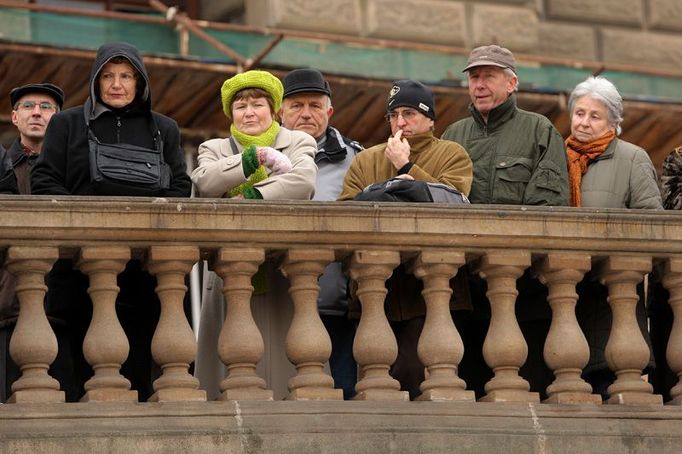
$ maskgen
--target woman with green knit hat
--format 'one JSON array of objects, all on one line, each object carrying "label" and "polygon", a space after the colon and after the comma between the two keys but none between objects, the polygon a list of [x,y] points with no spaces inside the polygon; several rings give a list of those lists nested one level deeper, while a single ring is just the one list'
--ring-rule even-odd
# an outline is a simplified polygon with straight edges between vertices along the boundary
[{"label": "woman with green knit hat", "polygon": [[256,199],[310,199],[314,193],[317,168],[314,162],[316,143],[312,137],[305,133],[287,130],[278,124],[276,115],[280,108],[284,90],[279,79],[266,71],[252,70],[234,76],[222,83],[221,96],[224,114],[233,121],[230,128],[231,137],[222,139],[212,139],[201,144],[198,151],[198,165],[192,174],[192,180],[198,189],[200,197],[222,197]]},{"label": "woman with green knit hat", "polygon": [[[198,166],[192,174],[192,179],[198,189],[200,197],[220,197],[275,200],[280,199],[311,199],[314,193],[317,169],[314,159],[317,148],[316,141],[307,133],[289,130],[280,126],[276,120],[282,101],[283,89],[281,82],[269,72],[252,70],[235,76],[225,81],[220,92],[225,115],[232,120],[229,138],[208,140],[199,146]],[[210,399],[218,397],[220,384],[227,370],[218,357],[217,348],[219,335],[225,315],[225,302],[222,291],[224,283],[216,274],[205,269],[201,311],[201,328],[198,334],[199,349],[195,364],[195,373]],[[272,262],[265,262],[253,280],[255,290],[251,301],[259,310],[253,315],[259,326],[268,326],[268,320],[291,320],[293,304],[289,301],[288,282]],[[265,356],[269,361],[261,361],[259,373],[268,378],[268,386],[279,399],[286,395],[288,378],[295,374],[295,367],[286,359],[284,337],[265,335],[264,340]]]}]

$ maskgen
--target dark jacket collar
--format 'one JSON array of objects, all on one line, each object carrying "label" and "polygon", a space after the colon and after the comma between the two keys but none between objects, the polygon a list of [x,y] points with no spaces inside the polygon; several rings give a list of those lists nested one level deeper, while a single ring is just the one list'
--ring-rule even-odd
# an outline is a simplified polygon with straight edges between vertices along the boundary
[{"label": "dark jacket collar", "polygon": [[28,162],[32,165],[35,161],[39,155],[39,153],[36,153],[30,156],[24,152],[24,147],[21,142],[19,137],[12,144],[10,148],[7,151],[13,166],[15,168],[25,162]]},{"label": "dark jacket collar", "polygon": [[513,117],[516,112],[517,108],[515,96],[511,95],[506,101],[494,108],[489,112],[487,122],[483,118],[479,111],[475,108],[473,104],[469,104],[469,109],[475,122],[482,128],[490,130],[493,130],[506,122]]},{"label": "dark jacket collar", "polygon": [[342,136],[338,130],[330,126],[326,130],[324,135],[317,140],[317,144],[318,150],[315,157],[315,162],[320,162],[324,160],[331,162],[341,162],[347,157],[347,145],[360,151],[363,147],[358,143]]}]

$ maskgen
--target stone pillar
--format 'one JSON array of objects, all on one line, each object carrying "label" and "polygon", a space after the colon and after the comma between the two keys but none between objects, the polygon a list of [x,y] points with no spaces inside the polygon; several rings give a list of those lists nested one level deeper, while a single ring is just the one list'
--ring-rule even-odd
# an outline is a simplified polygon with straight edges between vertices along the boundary
[{"label": "stone pillar", "polygon": [[57,339],[47,319],[44,308],[44,299],[47,288],[45,284],[45,275],[52,267],[59,255],[58,249],[54,247],[13,247],[9,248],[6,262],[8,269],[16,278],[16,292],[20,307],[19,315],[15,329],[10,341],[10,354],[15,363],[20,367],[22,376],[11,385],[12,394],[6,402],[11,403],[50,402],[65,402],[65,394],[60,389],[60,384],[48,374],[49,367],[56,357],[58,350]]},{"label": "stone pillar", "polygon": [[650,355],[649,347],[642,335],[636,319],[636,307],[638,300],[636,289],[638,283],[643,280],[643,275],[651,271],[651,258],[638,256],[611,256],[599,266],[599,277],[608,288],[608,300],[612,313],[612,324],[605,352],[606,361],[617,377],[614,383],[609,386],[608,390],[610,397],[606,402],[610,404],[662,404],[662,395],[653,395],[653,386],[642,379],[642,371],[649,361]]},{"label": "stone pillar", "polygon": [[218,400],[273,400],[273,392],[267,388],[265,381],[256,374],[256,365],[262,358],[264,351],[264,344],[262,336],[254,320],[251,310],[251,297],[253,290],[251,279],[264,259],[264,249],[252,248],[221,248],[217,253],[213,266],[214,270],[223,280],[223,292],[227,309],[224,323],[219,338],[218,352],[221,360],[228,368],[228,376],[220,383],[221,395]]},{"label": "stone pillar", "polygon": [[334,251],[327,249],[292,249],[287,252],[281,271],[290,279],[290,292],[294,305],[294,315],[286,339],[286,350],[288,359],[296,366],[297,374],[288,381],[290,393],[287,400],[343,400],[343,390],[334,388],[334,382],[331,376],[324,372],[324,365],[329,359],[332,347],[330,338],[319,316],[317,305],[319,291],[318,280],[327,265],[334,260]]},{"label": "stone pillar", "polygon": [[354,356],[360,368],[360,379],[356,386],[356,400],[409,400],[409,392],[400,391],[400,383],[389,375],[390,366],[396,361],[398,351],[396,339],[385,315],[384,304],[387,292],[385,282],[400,263],[400,254],[395,251],[357,250],[350,257],[350,275],[358,284],[357,295],[362,305],[362,312],[353,347]]},{"label": "stone pillar", "polygon": [[676,257],[668,260],[665,266],[665,274],[662,282],[665,287],[670,293],[669,303],[673,312],[673,323],[666,352],[666,357],[669,367],[678,376],[678,383],[670,390],[671,400],[666,404],[673,405],[682,405],[682,375],[682,258]]},{"label": "stone pillar", "polygon": [[515,304],[517,295],[516,282],[530,264],[530,253],[522,251],[494,251],[486,254],[480,259],[479,268],[481,276],[487,280],[488,286],[487,296],[490,302],[491,314],[490,326],[483,345],[483,353],[485,361],[494,372],[494,376],[485,386],[486,395],[479,400],[486,402],[514,401],[519,402],[539,402],[539,394],[529,392],[530,387],[527,381],[518,375],[519,369],[526,362],[528,351],[527,345],[518,324],[515,313]]},{"label": "stone pillar", "polygon": [[183,301],[186,293],[185,278],[199,258],[199,250],[194,246],[151,246],[149,253],[147,268],[157,279],[156,293],[159,297],[161,309],[159,320],[152,341],[151,348],[154,361],[162,367],[162,375],[154,381],[153,386],[155,393],[148,399],[153,402],[172,401],[206,401],[206,392],[199,389],[199,380],[188,373],[190,364],[195,360],[197,351],[196,339],[185,315]]},{"label": "stone pillar", "polygon": [[129,247],[103,246],[101,247],[85,247],[81,249],[78,265],[81,271],[89,276],[89,287],[88,291],[93,307],[92,318],[83,343],[83,354],[94,371],[94,375],[85,384],[85,395],[80,399],[84,402],[101,401],[138,401],[137,391],[132,391],[130,382],[120,374],[120,367],[129,355],[129,343],[117,317],[115,303],[119,290],[117,283],[117,275],[123,271],[130,257]]},{"label": "stone pillar", "polygon": [[602,404],[601,396],[592,394],[592,387],[581,378],[583,368],[587,365],[590,353],[588,343],[578,323],[575,312],[577,300],[576,285],[591,267],[591,257],[585,254],[553,253],[548,255],[536,265],[535,270],[540,280],[548,286],[548,300],[552,310],[552,319],[550,329],[544,347],[544,360],[555,374],[555,380],[547,389],[548,398],[543,402],[550,403],[587,403]]},{"label": "stone pillar", "polygon": [[450,311],[450,299],[452,292],[449,283],[451,279],[465,262],[464,253],[445,250],[429,250],[421,253],[417,258],[411,270],[424,284],[423,296],[426,304],[426,316],[423,330],[418,343],[418,354],[421,361],[428,369],[428,376],[420,386],[422,393],[416,400],[433,401],[475,401],[474,392],[465,390],[466,384],[457,374],[458,366],[463,356],[464,350],[462,340],[454,324]]}]

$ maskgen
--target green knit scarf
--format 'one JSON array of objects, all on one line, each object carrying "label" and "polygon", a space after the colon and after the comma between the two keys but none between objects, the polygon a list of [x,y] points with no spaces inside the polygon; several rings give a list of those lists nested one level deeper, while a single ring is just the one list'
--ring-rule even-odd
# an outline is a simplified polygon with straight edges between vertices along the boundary
[{"label": "green knit scarf", "polygon": [[[253,136],[240,132],[233,123],[230,128],[231,134],[245,149],[243,153],[247,155],[247,152],[255,153],[255,147],[262,146],[272,146],[280,129],[280,125],[274,120],[271,125],[265,132],[258,136]],[[267,170],[263,165],[259,165],[254,172],[247,176],[247,181],[235,187],[229,191],[229,197],[234,197],[241,194],[246,198],[260,198],[258,192],[252,189],[255,184],[266,179],[268,175]]]}]

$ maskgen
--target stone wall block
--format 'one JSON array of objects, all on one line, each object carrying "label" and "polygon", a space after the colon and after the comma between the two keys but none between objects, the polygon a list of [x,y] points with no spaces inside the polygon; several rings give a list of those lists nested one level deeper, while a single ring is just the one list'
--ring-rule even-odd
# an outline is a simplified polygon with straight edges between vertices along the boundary
[{"label": "stone wall block", "polygon": [[464,46],[466,42],[466,28],[465,7],[463,3],[454,1],[430,0],[370,0],[367,5],[367,34],[372,37],[401,40]]},{"label": "stone wall block", "polygon": [[582,60],[597,60],[597,34],[595,29],[590,26],[557,23],[553,22],[544,22],[539,25],[539,39],[538,54],[543,55]]},{"label": "stone wall block", "polygon": [[682,2],[679,0],[649,0],[650,20],[650,24],[653,28],[662,29],[668,29],[677,31],[682,30]]},{"label": "stone wall block", "polygon": [[473,32],[473,38],[472,47],[494,43],[509,48],[513,51],[530,52],[538,48],[538,38],[539,20],[536,12],[529,8],[488,5],[474,5],[472,22]]},{"label": "stone wall block", "polygon": [[362,20],[360,0],[337,0],[325,2],[313,2],[301,0],[250,0],[245,3],[245,15],[247,24],[251,25],[293,29],[357,35],[361,33],[362,27]]},{"label": "stone wall block", "polygon": [[[547,14],[550,19],[574,19],[579,21],[584,24],[589,22],[598,23],[611,23],[631,25],[639,25],[644,23],[644,13],[643,2],[638,0],[547,0]],[[674,2],[677,0],[668,0]]]},{"label": "stone wall block", "polygon": [[603,29],[602,33],[603,45],[603,58],[606,63],[636,64],[642,66],[678,69],[682,66],[682,36],[678,35],[648,32],[640,32],[618,29]]}]

